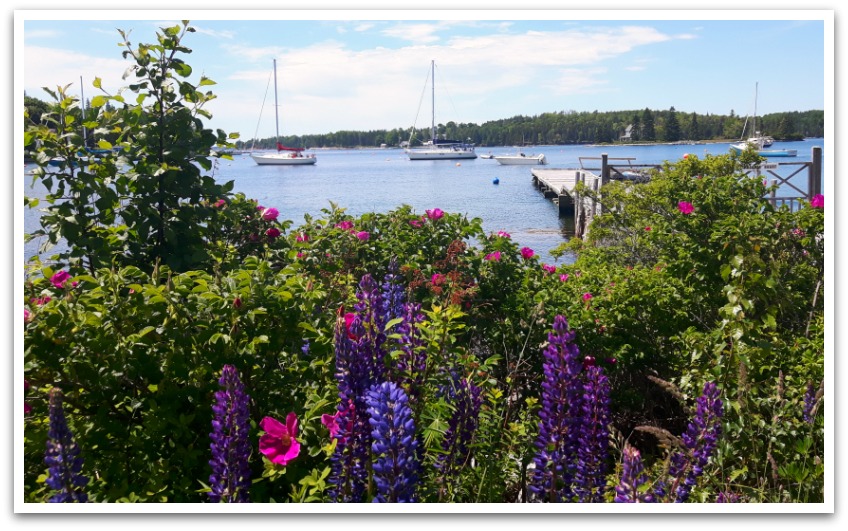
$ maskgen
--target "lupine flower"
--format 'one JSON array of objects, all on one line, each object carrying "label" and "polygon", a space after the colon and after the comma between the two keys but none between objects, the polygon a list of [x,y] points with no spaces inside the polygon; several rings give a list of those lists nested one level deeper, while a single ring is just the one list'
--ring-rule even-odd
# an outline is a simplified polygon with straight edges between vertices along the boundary
[{"label": "lupine flower", "polygon": [[427,357],[419,325],[424,320],[420,304],[412,303],[405,303],[403,308],[402,321],[398,326],[397,331],[401,336],[399,341],[400,353],[396,363],[398,378],[394,380],[404,387],[412,404],[417,402],[419,394],[424,382],[424,378],[427,368]]},{"label": "lupine flower", "polygon": [[439,208],[435,208],[435,209],[425,211],[426,213],[427,218],[431,219],[432,220],[436,220],[440,219],[444,216],[444,212],[440,209]]},{"label": "lupine flower", "polygon": [[454,411],[450,419],[442,443],[442,449],[444,453],[438,455],[435,466],[440,473],[438,478],[439,488],[439,500],[443,499],[446,493],[447,485],[451,482],[456,471],[470,460],[470,450],[472,440],[478,426],[479,411],[482,403],[481,388],[475,385],[467,378],[463,378],[454,385],[453,401]]},{"label": "lupine flower", "polygon": [[497,234],[498,237],[507,238],[505,239],[510,239],[511,237],[510,233],[509,233],[505,231],[499,231]]},{"label": "lupine flower", "polygon": [[687,215],[691,214],[694,210],[692,203],[684,201],[680,201],[678,204],[678,209],[682,214]]},{"label": "lupine flower", "polygon": [[684,449],[677,451],[671,456],[668,477],[671,484],[667,490],[666,480],[658,481],[654,491],[655,497],[679,503],[685,502],[696,482],[717,446],[717,442],[721,432],[721,418],[723,414],[723,403],[719,396],[720,392],[715,383],[709,382],[704,385],[703,394],[699,397],[695,416],[682,436]]},{"label": "lupine flower", "polygon": [[715,503],[740,503],[740,496],[735,493],[726,492],[722,491],[717,494],[716,498]]},{"label": "lupine flower", "polygon": [[824,208],[824,198],[822,194],[816,194],[812,199],[809,205],[813,208]]},{"label": "lupine flower", "polygon": [[361,231],[356,233],[356,236],[359,240],[366,241],[370,238],[370,233],[366,231]]},{"label": "lupine flower", "polygon": [[265,235],[271,239],[275,239],[280,236],[281,233],[280,230],[274,227],[271,227],[265,231]]},{"label": "lupine flower", "polygon": [[271,207],[262,210],[262,219],[266,221],[273,221],[277,219],[279,212],[276,208]]},{"label": "lupine flower", "polygon": [[419,464],[416,456],[418,443],[415,437],[415,427],[411,410],[408,405],[408,398],[404,391],[391,382],[385,382],[371,387],[367,395],[367,404],[373,440],[371,447],[374,458],[373,467],[373,477],[377,491],[373,501],[384,503],[407,503],[417,501],[415,490],[417,485]]},{"label": "lupine flower", "polygon": [[552,274],[556,272],[556,266],[552,265],[542,264],[542,269],[547,272],[547,273]]},{"label": "lupine flower", "polygon": [[803,417],[804,421],[810,424],[814,424],[814,418],[812,414],[816,401],[816,389],[812,381],[808,381],[804,398]]},{"label": "lupine flower", "polygon": [[308,242],[309,238],[308,234],[304,233],[299,233],[296,238],[296,242]]},{"label": "lupine flower", "polygon": [[485,256],[485,260],[490,261],[500,261],[501,257],[501,255],[500,251],[495,251],[491,253],[490,253]]},{"label": "lupine flower", "polygon": [[[602,503],[606,480],[610,416],[610,391],[608,379],[604,374],[603,369],[595,365],[594,357],[588,356],[584,359],[584,377],[582,403],[582,424],[578,438],[577,464],[574,481],[579,502],[594,503]],[[591,362],[587,367],[586,358],[591,358]]]},{"label": "lupine flower", "polygon": [[615,488],[616,495],[614,499],[615,503],[649,503],[654,502],[654,496],[649,492],[639,493],[639,487],[645,483],[648,478],[644,471],[639,451],[627,443],[623,449],[622,474],[619,483]]},{"label": "lupine flower", "polygon": [[521,256],[525,259],[529,259],[533,257],[535,253],[534,252],[531,248],[527,247],[523,247],[520,251]]},{"label": "lupine flower", "polygon": [[431,283],[435,286],[439,286],[444,283],[445,277],[442,273],[436,273],[432,275],[431,279]]},{"label": "lupine flower", "polygon": [[219,199],[219,200],[215,202],[214,206],[217,208],[220,208],[226,205],[226,200],[224,199]]},{"label": "lupine flower", "polygon": [[[50,281],[56,288],[62,289],[66,286],[67,282],[70,278],[70,274],[64,270],[57,271],[51,278]],[[74,282],[72,286],[76,286],[76,282]]]},{"label": "lupine flower", "polygon": [[74,439],[65,419],[62,402],[62,394],[59,389],[55,388],[50,391],[49,398],[49,427],[45,463],[49,466],[48,475],[45,484],[56,492],[48,501],[52,503],[88,503],[88,495],[81,489],[88,484],[88,478],[82,475],[83,459],[80,455],[80,449]]},{"label": "lupine flower", "polygon": [[413,219],[409,221],[409,223],[410,225],[416,228],[419,228],[424,225],[423,224],[421,220],[417,219]]},{"label": "lupine flower", "polygon": [[221,389],[215,393],[215,403],[212,408],[214,415],[210,437],[212,458],[209,462],[213,472],[209,478],[211,490],[208,494],[211,502],[242,503],[249,502],[248,491],[251,483],[249,458],[251,453],[249,434],[250,427],[249,410],[249,397],[245,392],[237,370],[232,365],[224,365],[219,382]]},{"label": "lupine flower", "polygon": [[398,274],[399,268],[397,258],[393,256],[390,260],[387,272],[383,280],[381,287],[382,291],[381,298],[383,321],[387,322],[400,317],[404,314],[404,304],[406,299],[405,288],[402,282],[402,277]]},{"label": "lupine flower", "polygon": [[539,431],[535,444],[537,451],[533,459],[535,466],[528,487],[540,500],[553,502],[570,501],[573,495],[572,484],[576,467],[575,458],[579,442],[581,426],[583,392],[581,379],[582,365],[577,346],[574,342],[575,332],[568,330],[567,320],[561,315],[557,315],[554,320],[552,332],[548,334],[548,345],[543,352],[544,359],[543,366],[544,379],[542,383]]},{"label": "lupine flower", "polygon": [[303,339],[303,344],[301,348],[302,353],[304,356],[308,356],[310,352],[311,345],[308,339]]},{"label": "lupine flower", "polygon": [[300,449],[300,444],[297,440],[297,416],[291,411],[287,416],[285,425],[271,417],[264,417],[260,423],[260,428],[267,433],[260,437],[259,444],[260,452],[268,458],[272,463],[285,466],[299,455]]},{"label": "lupine flower", "polygon": [[561,282],[565,282],[569,279],[569,275],[567,274],[561,274],[560,277],[559,276]]},{"label": "lupine flower", "polygon": [[336,224],[335,227],[336,228],[343,230],[351,230],[353,227],[353,222],[348,220],[346,220]]}]

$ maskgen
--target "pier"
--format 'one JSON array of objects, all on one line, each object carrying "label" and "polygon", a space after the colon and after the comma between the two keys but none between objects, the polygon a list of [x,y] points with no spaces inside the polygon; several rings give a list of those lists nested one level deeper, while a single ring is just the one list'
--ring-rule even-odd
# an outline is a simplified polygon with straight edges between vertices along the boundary
[{"label": "pier", "polygon": [[[602,157],[580,157],[580,168],[575,169],[535,167],[531,169],[533,184],[558,206],[559,216],[574,217],[574,235],[579,238],[583,237],[594,216],[600,212],[601,205],[594,199],[577,193],[577,183],[581,183],[597,197],[597,192],[611,180],[626,180],[632,182],[642,182],[648,179],[652,172],[660,170],[661,164],[635,164],[633,157],[614,158],[602,153]],[[800,205],[800,200],[809,201],[822,190],[822,148],[812,147],[811,162],[765,162],[759,166],[741,171],[750,175],[755,173],[768,179],[774,184],[791,193],[787,196],[778,196],[774,190],[767,198],[774,208],[784,205],[795,211]],[[806,171],[806,190],[789,181]],[[588,160],[600,161],[596,168],[586,165]]]}]

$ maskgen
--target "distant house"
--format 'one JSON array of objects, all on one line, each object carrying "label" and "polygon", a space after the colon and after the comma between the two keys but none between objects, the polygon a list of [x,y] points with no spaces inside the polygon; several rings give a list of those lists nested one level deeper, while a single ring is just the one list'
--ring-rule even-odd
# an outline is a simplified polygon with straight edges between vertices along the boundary
[{"label": "distant house", "polygon": [[634,127],[632,124],[631,124],[626,127],[624,134],[620,136],[619,141],[624,142],[628,142],[632,141],[632,135]]}]

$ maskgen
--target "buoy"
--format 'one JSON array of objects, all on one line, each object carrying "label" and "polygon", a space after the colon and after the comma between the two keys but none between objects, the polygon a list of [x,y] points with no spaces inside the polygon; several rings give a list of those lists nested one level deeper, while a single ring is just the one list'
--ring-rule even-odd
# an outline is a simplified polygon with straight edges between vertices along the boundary
[{"label": "buoy", "polygon": [[492,184],[498,185],[499,183],[499,178],[495,177],[497,178],[494,178],[492,182],[494,183]]},{"label": "buoy", "polygon": [[461,163],[457,162],[456,165],[457,167],[461,166]]}]

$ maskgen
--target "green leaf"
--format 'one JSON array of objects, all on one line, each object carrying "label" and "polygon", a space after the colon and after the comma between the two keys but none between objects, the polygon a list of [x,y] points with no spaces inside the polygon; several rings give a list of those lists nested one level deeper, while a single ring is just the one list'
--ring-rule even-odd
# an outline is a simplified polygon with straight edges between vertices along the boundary
[{"label": "green leaf", "polygon": [[106,96],[98,95],[91,99],[90,104],[91,108],[98,108],[103,106],[107,103],[108,99]]}]

